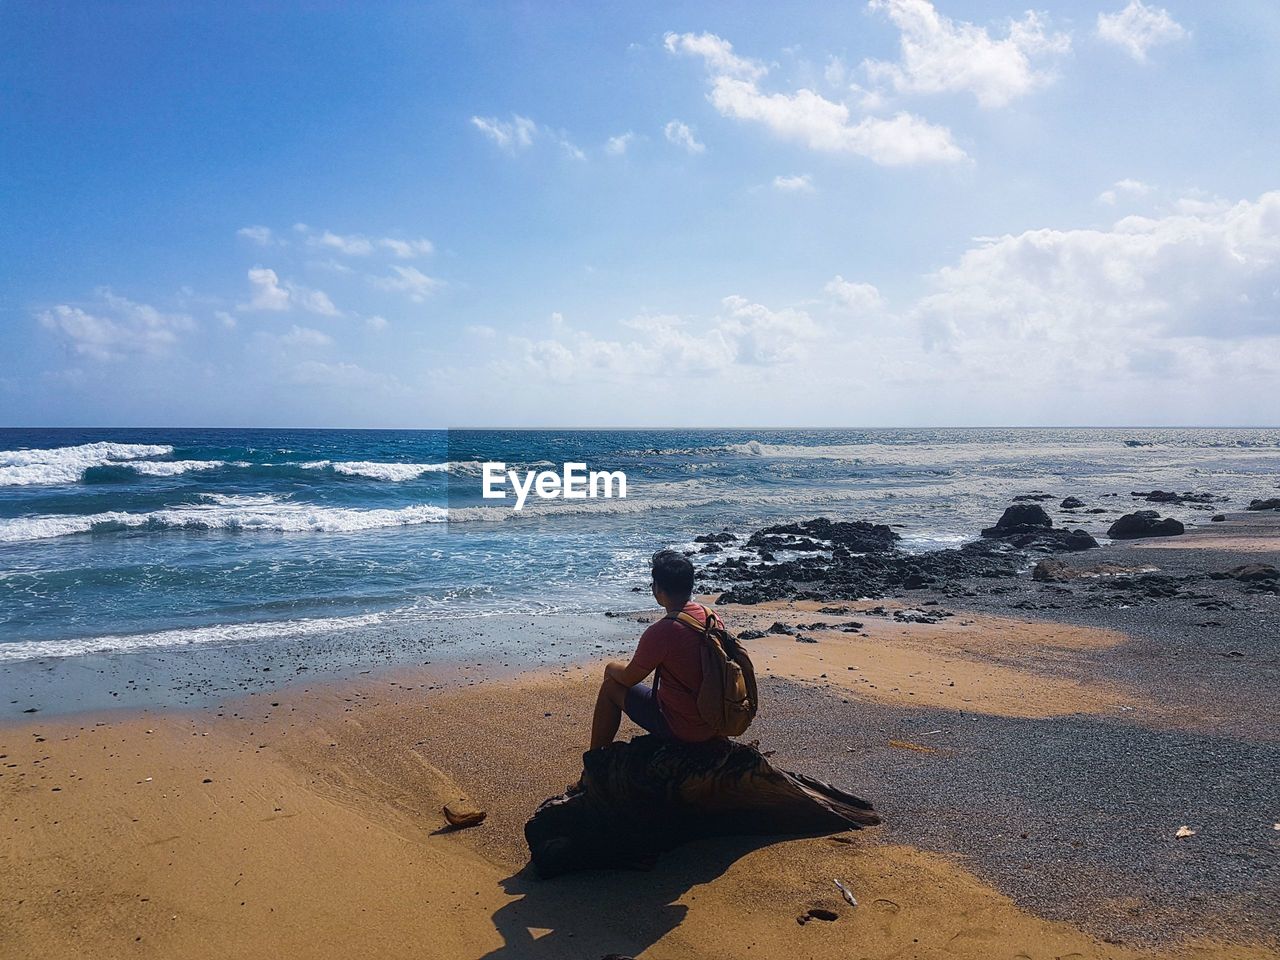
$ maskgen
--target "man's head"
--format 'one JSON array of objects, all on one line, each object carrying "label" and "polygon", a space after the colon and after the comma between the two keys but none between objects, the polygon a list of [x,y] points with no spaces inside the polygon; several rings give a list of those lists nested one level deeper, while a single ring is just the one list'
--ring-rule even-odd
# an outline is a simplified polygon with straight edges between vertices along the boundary
[{"label": "man's head", "polygon": [[671,550],[661,550],[652,557],[652,588],[655,599],[666,608],[681,607],[690,600],[694,583],[694,568],[690,561],[678,552]]}]

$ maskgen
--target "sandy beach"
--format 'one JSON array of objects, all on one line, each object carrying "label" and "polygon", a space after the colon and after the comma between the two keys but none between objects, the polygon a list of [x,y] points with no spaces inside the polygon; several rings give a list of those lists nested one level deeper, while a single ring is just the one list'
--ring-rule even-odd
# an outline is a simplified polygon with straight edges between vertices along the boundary
[{"label": "sandy beach", "polygon": [[[1091,624],[1081,611],[1031,615],[1005,597],[1000,612],[917,596],[830,606],[812,600],[721,608],[734,629],[765,634],[749,643],[762,677],[766,708],[750,734],[779,766],[819,775],[872,799],[887,821],[881,828],[829,837],[707,839],[668,854],[649,872],[596,872],[540,882],[528,869],[521,827],[535,806],[577,776],[600,657],[509,665],[399,666],[350,677],[268,686],[190,707],[15,716],[1,729],[0,954],[6,957],[743,957],[1146,957],[1257,958],[1278,956],[1273,906],[1277,844],[1271,707],[1240,698],[1229,723],[1167,695],[1168,664],[1149,655],[1154,636],[1185,632],[1176,604],[1165,604],[1157,634]],[[1215,533],[1189,536],[1169,556],[1220,565],[1236,559]],[[480,805],[489,817],[476,829],[448,830],[441,806],[457,799]],[[1276,621],[1273,596],[1254,611],[1201,633]],[[1150,547],[1117,546],[1086,558],[1122,566]],[[652,616],[600,618],[623,638]],[[1231,537],[1272,537],[1275,526],[1250,518]],[[836,921],[796,922],[814,908],[833,911]],[[836,878],[856,894],[856,909],[840,898]],[[1245,665],[1274,678],[1275,659]]]}]

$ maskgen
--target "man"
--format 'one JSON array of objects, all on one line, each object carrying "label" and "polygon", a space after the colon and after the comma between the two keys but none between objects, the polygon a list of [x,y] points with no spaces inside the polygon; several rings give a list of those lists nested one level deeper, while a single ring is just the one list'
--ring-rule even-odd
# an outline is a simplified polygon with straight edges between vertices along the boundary
[{"label": "man", "polygon": [[[647,627],[629,664],[609,662],[598,696],[593,717],[590,750],[612,744],[624,713],[647,732],[669,739],[693,743],[706,741],[717,735],[698,714],[697,693],[702,682],[701,639],[691,628],[673,619],[663,619]],[[695,570],[688,559],[673,550],[663,550],[653,556],[651,590],[656,601],[669,614],[683,611],[701,623],[706,623],[707,609],[691,601]],[[655,688],[641,682],[652,672],[656,672]]]}]

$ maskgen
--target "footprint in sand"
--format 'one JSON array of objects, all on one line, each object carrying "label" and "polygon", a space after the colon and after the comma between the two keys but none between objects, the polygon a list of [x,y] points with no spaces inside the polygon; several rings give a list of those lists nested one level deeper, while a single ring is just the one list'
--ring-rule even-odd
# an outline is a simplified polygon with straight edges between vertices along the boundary
[{"label": "footprint in sand", "polygon": [[992,943],[998,936],[997,931],[989,928],[969,928],[960,930],[948,940],[946,947],[948,951],[962,952],[967,955],[975,954],[975,949]]},{"label": "footprint in sand", "polygon": [[884,936],[891,936],[897,920],[897,915],[901,909],[899,904],[894,901],[883,898],[879,898],[872,901],[870,905],[871,910],[876,916],[876,924]]}]

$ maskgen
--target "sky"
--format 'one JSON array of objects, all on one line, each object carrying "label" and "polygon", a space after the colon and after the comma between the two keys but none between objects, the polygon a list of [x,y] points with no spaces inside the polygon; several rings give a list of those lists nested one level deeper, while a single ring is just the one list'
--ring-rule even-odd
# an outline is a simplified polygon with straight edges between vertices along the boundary
[{"label": "sky", "polygon": [[0,425],[398,427],[536,426],[1275,425],[1280,419],[1280,7],[1270,0],[1058,1],[1034,10],[998,0],[859,0],[837,3],[228,3],[0,3]]}]

